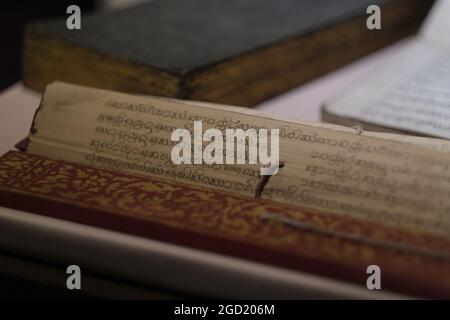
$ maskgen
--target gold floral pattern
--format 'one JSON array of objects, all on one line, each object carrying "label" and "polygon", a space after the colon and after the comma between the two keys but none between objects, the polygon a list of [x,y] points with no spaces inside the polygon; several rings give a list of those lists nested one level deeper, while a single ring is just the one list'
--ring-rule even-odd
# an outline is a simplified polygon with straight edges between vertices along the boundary
[{"label": "gold floral pattern", "polygon": [[[201,188],[186,186],[149,178],[113,172],[61,161],[55,161],[22,152],[10,152],[0,158],[0,196],[5,198],[9,194],[20,193],[76,207],[90,208],[124,217],[132,221],[145,221],[171,228],[175,240],[178,229],[205,236],[205,242],[212,238],[223,244],[212,248],[211,244],[205,243],[203,247],[212,250],[289,267],[304,269],[351,279],[362,279],[366,277],[365,268],[371,264],[377,264],[389,272],[386,278],[394,284],[400,281],[402,286],[411,279],[425,279],[427,272],[439,276],[439,281],[423,283],[423,287],[442,290],[439,294],[450,294],[450,261],[439,257],[432,257],[395,248],[383,247],[383,243],[387,241],[450,254],[450,242],[446,239],[352,219],[298,208],[267,201],[238,196]],[[288,218],[313,228],[304,230],[283,223],[278,220],[261,218],[267,214]],[[374,241],[373,245],[358,241],[359,238]],[[353,235],[354,239],[339,237],[343,233]],[[0,205],[7,203],[0,198]],[[315,232],[322,229],[325,233]]]}]

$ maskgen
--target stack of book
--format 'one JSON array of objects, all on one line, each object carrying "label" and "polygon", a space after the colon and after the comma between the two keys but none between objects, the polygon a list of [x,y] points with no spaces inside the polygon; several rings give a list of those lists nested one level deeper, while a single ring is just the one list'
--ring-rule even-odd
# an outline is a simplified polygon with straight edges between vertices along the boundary
[{"label": "stack of book", "polygon": [[[450,297],[450,145],[445,110],[449,97],[445,88],[447,44],[436,42],[437,32],[449,26],[442,12],[449,12],[450,1],[441,1],[406,54],[417,63],[399,56],[390,69],[323,107],[325,121],[364,126],[355,128],[323,123],[306,123],[270,116],[250,109],[209,102],[234,103],[249,106],[339,66],[411,32],[432,4],[428,1],[399,0],[379,2],[384,9],[386,33],[371,33],[370,41],[357,25],[363,21],[359,4],[327,2],[327,16],[315,17],[313,4],[285,1],[274,11],[269,2],[217,1],[214,5],[192,0],[179,3],[190,11],[175,10],[173,1],[156,2],[112,14],[87,16],[81,33],[70,33],[59,28],[60,20],[35,24],[28,29],[25,40],[25,84],[44,92],[27,139],[0,158],[0,205],[12,209],[0,215],[5,227],[0,245],[84,265],[96,272],[200,295],[252,297],[390,297],[403,295],[435,298]],[[224,135],[230,130],[279,130],[279,169],[274,176],[263,175],[262,165],[248,162],[227,163],[225,153],[210,152],[218,162],[173,162],[176,129],[195,134],[196,123],[201,123],[200,136],[208,129],[216,129]],[[217,138],[183,149],[183,157],[187,151],[205,153],[214,145],[230,146]],[[273,18],[286,16],[285,24],[274,30],[253,25],[267,17]],[[381,272],[382,294],[378,291],[380,283],[369,283],[372,267]],[[365,130],[380,129],[421,133],[422,137]],[[164,11],[175,23],[169,28],[159,17]],[[199,46],[193,33],[201,29],[203,38]],[[146,28],[144,17],[150,19],[159,28]],[[223,18],[206,31],[203,26],[219,17]],[[135,36],[117,30],[126,26]],[[240,37],[231,38],[238,30],[245,30]],[[250,143],[244,159],[251,158]],[[251,20],[243,19],[256,8]],[[230,43],[213,45],[219,39]],[[305,10],[288,14],[294,8]],[[203,102],[173,98],[199,99]],[[157,94],[163,97],[136,94]]]}]

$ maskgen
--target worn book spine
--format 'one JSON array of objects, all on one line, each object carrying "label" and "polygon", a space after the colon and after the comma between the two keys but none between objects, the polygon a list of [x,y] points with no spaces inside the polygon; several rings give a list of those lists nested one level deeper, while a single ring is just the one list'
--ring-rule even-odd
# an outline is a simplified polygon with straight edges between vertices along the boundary
[{"label": "worn book spine", "polygon": [[375,264],[380,266],[382,271],[383,288],[426,297],[450,297],[450,262],[448,257],[450,243],[434,236],[409,232],[380,225],[275,203],[162,181],[155,179],[103,170],[68,162],[52,160],[22,152],[11,151],[0,158],[0,205],[66,220],[237,257],[350,281],[365,287],[367,278],[366,267]]},{"label": "worn book spine", "polygon": [[[101,14],[85,19],[81,30],[67,30],[63,19],[50,23],[35,23],[27,28],[24,36],[23,81],[26,86],[42,91],[46,85],[56,80],[113,90],[245,106],[252,106],[353,61],[415,32],[434,1],[427,0],[346,1],[338,5],[333,1],[323,1],[320,5],[312,2],[280,1],[247,1],[245,6],[238,1],[192,1],[175,1],[153,2],[112,15]],[[369,30],[366,26],[366,3],[380,5],[382,9],[382,30]],[[279,8],[287,7],[298,14],[283,14],[284,20],[280,22]],[[324,11],[316,10],[319,5]]]}]

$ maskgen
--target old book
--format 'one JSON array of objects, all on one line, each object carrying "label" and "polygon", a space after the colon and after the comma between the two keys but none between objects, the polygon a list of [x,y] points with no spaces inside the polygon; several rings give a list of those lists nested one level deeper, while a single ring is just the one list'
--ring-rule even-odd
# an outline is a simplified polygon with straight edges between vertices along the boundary
[{"label": "old book", "polygon": [[[433,1],[429,0],[397,0],[321,1],[320,5],[313,1],[284,0],[280,1],[262,0],[239,1],[221,0],[212,1],[192,0],[179,1],[169,0],[151,2],[117,12],[82,16],[82,30],[67,30],[65,19],[32,24],[27,29],[24,41],[23,81],[26,86],[42,91],[47,84],[57,80],[121,91],[248,106],[252,106],[363,56],[412,33],[417,29]],[[367,7],[374,4],[380,5],[382,10],[382,30],[371,31],[366,28]]]},{"label": "old book", "polygon": [[[193,129],[194,121],[203,121],[203,130],[214,128],[224,131],[232,128],[280,129],[279,157],[286,165],[272,177],[264,190],[262,196],[273,201],[382,222],[394,226],[447,235],[450,228],[450,221],[446,220],[447,186],[448,152],[438,151],[415,147],[404,143],[345,132],[275,118],[242,108],[131,95],[62,83],[54,83],[48,86],[34,120],[27,147],[28,152],[46,157],[76,162],[107,169],[153,176],[184,184],[210,188],[227,192],[253,197],[260,174],[260,164],[244,164],[185,164],[175,165],[171,159],[172,148],[178,143],[171,140],[172,131],[179,128]],[[423,139],[419,141],[438,141],[439,149],[448,149],[448,141]]]},{"label": "old book", "polygon": [[449,261],[450,243],[432,235],[423,235],[374,223],[368,224],[359,219],[326,214],[265,200],[257,200],[242,196],[175,183],[153,178],[114,172],[70,162],[49,159],[23,152],[10,152],[0,158],[0,205],[6,206],[71,221],[237,257],[353,282],[364,285],[367,277],[366,267],[375,263],[383,270],[383,289],[430,297],[448,297],[450,293]]},{"label": "old book", "polygon": [[450,72],[450,41],[444,35],[450,33],[450,26],[448,18],[450,14],[450,1],[442,0],[437,2],[419,35],[413,38],[403,50],[397,54],[380,70],[374,70],[374,76],[357,84],[350,90],[326,103],[322,110],[322,119],[329,122],[345,125],[359,125],[368,130],[407,133],[417,135],[444,138],[450,139],[450,128],[449,124],[450,112],[448,107],[450,103],[450,92],[448,84]]},{"label": "old book", "polygon": [[[450,143],[446,140],[364,132],[338,126],[309,124],[274,118],[248,109],[197,102],[131,95],[62,83],[53,83],[47,88],[34,120],[25,154],[11,153],[4,157],[1,188],[8,196],[0,197],[2,205],[120,231],[174,242],[263,262],[358,282],[362,265],[370,261],[384,266],[387,288],[427,296],[448,296],[450,286],[449,243]],[[195,120],[203,121],[204,129],[261,128],[280,128],[280,158],[285,166],[267,182],[260,199],[254,197],[260,176],[260,166],[248,164],[190,164],[175,165],[171,160],[171,150],[175,144],[170,135],[177,128],[191,128]],[[178,221],[184,214],[199,222],[198,229],[192,221]],[[298,255],[284,256],[288,243]],[[184,229],[179,233],[166,231],[166,225]],[[253,247],[259,243],[264,249],[270,242],[273,246],[266,251]],[[349,241],[348,251],[335,241]],[[299,245],[304,240],[311,249]],[[278,233],[266,232],[273,227]],[[13,169],[14,162],[21,163]]]}]

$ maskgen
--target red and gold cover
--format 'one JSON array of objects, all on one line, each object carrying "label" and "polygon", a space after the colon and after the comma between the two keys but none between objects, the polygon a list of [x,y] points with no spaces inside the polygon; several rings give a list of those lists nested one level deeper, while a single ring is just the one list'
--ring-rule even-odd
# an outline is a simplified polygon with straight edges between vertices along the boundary
[{"label": "red and gold cover", "polygon": [[438,237],[388,227],[374,223],[302,209],[282,204],[172,183],[151,178],[119,173],[63,161],[57,161],[26,153],[11,151],[0,158],[0,205],[53,217],[204,250],[350,281],[365,287],[367,278],[366,267],[375,264],[381,267],[383,288],[426,297],[450,297],[450,241]]}]

